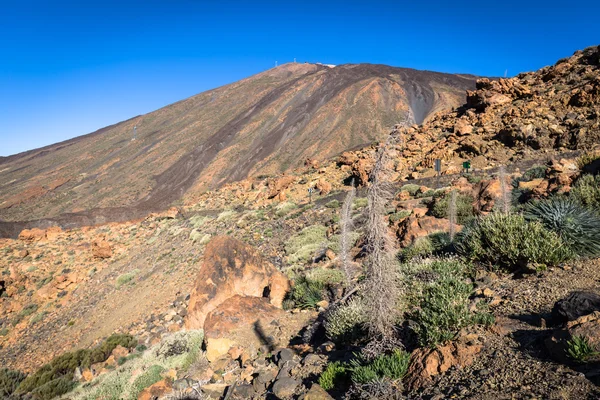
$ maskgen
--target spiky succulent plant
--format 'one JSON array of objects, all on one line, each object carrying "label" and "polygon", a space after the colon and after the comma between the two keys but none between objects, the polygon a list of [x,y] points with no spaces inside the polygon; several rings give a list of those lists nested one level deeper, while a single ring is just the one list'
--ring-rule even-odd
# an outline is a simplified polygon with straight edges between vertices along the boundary
[{"label": "spiky succulent plant", "polygon": [[524,215],[527,220],[536,220],[540,222],[547,228],[557,233],[573,253],[581,257],[596,257],[600,256],[600,216],[590,210],[575,200],[561,196],[556,196],[550,198],[530,203],[525,209]]}]

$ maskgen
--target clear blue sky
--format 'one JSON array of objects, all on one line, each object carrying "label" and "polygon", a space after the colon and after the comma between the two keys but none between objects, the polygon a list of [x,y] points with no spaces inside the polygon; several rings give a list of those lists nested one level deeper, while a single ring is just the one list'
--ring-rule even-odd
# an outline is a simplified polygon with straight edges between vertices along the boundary
[{"label": "clear blue sky", "polygon": [[110,0],[60,1],[0,0],[0,155],[7,155],[64,140],[155,109],[198,93],[236,80],[292,60],[338,64],[366,62],[433,70],[498,76],[538,69],[587,46],[600,44],[600,2],[584,0],[566,2],[548,1],[410,1],[359,1],[311,0],[297,1],[210,1],[174,0],[114,1]]}]

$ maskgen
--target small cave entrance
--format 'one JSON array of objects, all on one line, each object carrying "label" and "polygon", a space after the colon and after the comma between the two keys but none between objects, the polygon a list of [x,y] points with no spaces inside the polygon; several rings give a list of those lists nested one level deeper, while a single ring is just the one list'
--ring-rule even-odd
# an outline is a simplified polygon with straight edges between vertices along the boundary
[{"label": "small cave entrance", "polygon": [[262,295],[263,298],[269,298],[271,290],[269,286],[265,286],[267,287],[264,287]]},{"label": "small cave entrance", "polygon": [[2,297],[6,291],[6,285],[5,281],[0,280],[0,297]]}]

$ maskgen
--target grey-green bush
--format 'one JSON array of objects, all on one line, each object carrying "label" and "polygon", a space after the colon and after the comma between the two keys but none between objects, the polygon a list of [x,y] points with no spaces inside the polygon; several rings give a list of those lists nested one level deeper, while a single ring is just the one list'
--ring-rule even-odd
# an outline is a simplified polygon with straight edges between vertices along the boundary
[{"label": "grey-green bush", "polygon": [[582,204],[600,213],[600,175],[592,175],[586,174],[581,176],[573,186],[570,192],[570,196],[571,196]]},{"label": "grey-green bush", "polygon": [[[468,194],[458,193],[456,196],[456,215],[458,224],[464,224],[469,220],[473,218],[474,214],[473,206],[474,198]],[[449,192],[436,199],[431,210],[432,215],[438,218],[448,218],[448,214],[449,204],[451,196],[451,192]]]},{"label": "grey-green bush", "polygon": [[493,213],[465,226],[457,237],[456,248],[460,254],[471,260],[488,264],[496,268],[504,268],[511,271],[533,266],[541,268],[558,264],[570,258],[572,254],[557,234],[547,229],[538,221],[527,222],[522,215],[514,214]]},{"label": "grey-green bush", "polygon": [[327,337],[337,343],[351,342],[361,337],[363,333],[363,325],[366,320],[366,310],[361,300],[356,298],[351,300],[346,304],[340,306],[331,311],[327,316],[324,324]]}]

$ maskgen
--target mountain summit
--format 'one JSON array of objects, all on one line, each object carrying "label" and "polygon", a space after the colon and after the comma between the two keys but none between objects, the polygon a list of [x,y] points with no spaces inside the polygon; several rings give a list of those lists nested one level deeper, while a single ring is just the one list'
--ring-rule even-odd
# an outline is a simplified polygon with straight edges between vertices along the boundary
[{"label": "mountain summit", "polygon": [[0,159],[0,220],[17,221],[54,217],[67,213],[76,213],[88,223],[134,218],[150,211],[165,208],[189,190],[203,191],[252,176],[278,174],[302,165],[306,159],[324,160],[350,149],[358,148],[385,137],[393,125],[403,121],[407,124],[423,123],[436,111],[452,108],[464,103],[466,90],[475,88],[475,76],[455,75],[369,64],[328,65],[289,63],[225,86],[208,91],[160,109],[64,142]]}]

